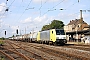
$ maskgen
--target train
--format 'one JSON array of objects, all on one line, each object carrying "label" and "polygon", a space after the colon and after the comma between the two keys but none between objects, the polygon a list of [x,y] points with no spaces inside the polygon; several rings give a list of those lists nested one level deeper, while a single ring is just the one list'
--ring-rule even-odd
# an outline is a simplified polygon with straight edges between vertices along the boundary
[{"label": "train", "polygon": [[29,42],[41,43],[42,45],[42,43],[45,44],[43,43],[48,44],[55,44],[53,45],[62,44],[66,44],[67,42],[65,33],[63,29],[52,29],[43,31],[35,32],[28,34],[21,35],[9,38],[11,40],[23,41],[26,42],[24,41]]}]

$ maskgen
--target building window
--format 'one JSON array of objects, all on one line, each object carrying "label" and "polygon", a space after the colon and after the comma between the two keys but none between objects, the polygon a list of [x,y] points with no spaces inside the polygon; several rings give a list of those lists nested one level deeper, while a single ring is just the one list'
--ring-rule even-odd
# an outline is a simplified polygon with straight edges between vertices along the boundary
[{"label": "building window", "polygon": [[80,27],[79,24],[78,27]]}]

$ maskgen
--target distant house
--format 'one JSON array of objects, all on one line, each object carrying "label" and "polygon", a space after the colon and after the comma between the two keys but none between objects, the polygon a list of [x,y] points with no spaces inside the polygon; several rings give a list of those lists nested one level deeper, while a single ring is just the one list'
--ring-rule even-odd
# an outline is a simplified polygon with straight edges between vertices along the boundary
[{"label": "distant house", "polygon": [[68,25],[64,26],[64,30],[67,32],[79,31],[83,30],[87,30],[89,28],[84,28],[88,26],[88,25],[85,21],[81,20],[83,21],[80,23],[80,19],[74,19],[76,20],[71,20]]},{"label": "distant house", "polygon": [[[66,33],[68,36],[69,37],[73,38],[71,40],[77,41],[75,40],[80,40],[83,34],[86,33],[89,28],[87,27],[89,26],[85,21],[84,22],[82,18],[82,20],[80,19],[74,19],[76,20],[72,20],[67,24],[69,25],[64,26],[64,29]],[[69,38],[69,40],[70,40],[70,39]]]}]

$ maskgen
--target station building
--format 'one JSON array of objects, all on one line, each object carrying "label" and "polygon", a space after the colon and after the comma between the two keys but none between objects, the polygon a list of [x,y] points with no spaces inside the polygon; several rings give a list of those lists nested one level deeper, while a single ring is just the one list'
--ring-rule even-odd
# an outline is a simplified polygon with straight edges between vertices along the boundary
[{"label": "station building", "polygon": [[89,26],[83,19],[82,17],[82,19],[78,19],[72,20],[66,25],[64,27],[65,32],[67,36],[67,40],[69,41],[76,42],[81,42],[81,38],[85,36],[86,34],[85,33],[89,32]]}]

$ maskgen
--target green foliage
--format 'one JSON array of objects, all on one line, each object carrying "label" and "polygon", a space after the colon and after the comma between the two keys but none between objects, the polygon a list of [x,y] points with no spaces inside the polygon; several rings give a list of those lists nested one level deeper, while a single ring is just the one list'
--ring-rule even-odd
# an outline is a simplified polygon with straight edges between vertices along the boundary
[{"label": "green foliage", "polygon": [[64,25],[62,21],[58,20],[54,20],[50,23],[52,24],[46,25],[44,25],[42,29],[43,32],[43,30],[54,29],[63,29]]},{"label": "green foliage", "polygon": [[43,30],[41,31],[46,30],[50,29],[50,25],[44,25],[42,29]]},{"label": "green foliage", "polygon": [[14,35],[11,37],[16,37]]},{"label": "green foliage", "polygon": [[6,38],[3,37],[1,38],[0,39],[0,45],[4,44],[3,40]]},{"label": "green foliage", "polygon": [[0,45],[4,44],[4,43],[1,39],[0,41]]},{"label": "green foliage", "polygon": [[1,38],[0,39],[1,40],[5,40],[5,38],[3,37]]},{"label": "green foliage", "polygon": [[63,29],[64,24],[63,23],[62,21],[57,20],[53,20],[50,25],[51,29]]}]

